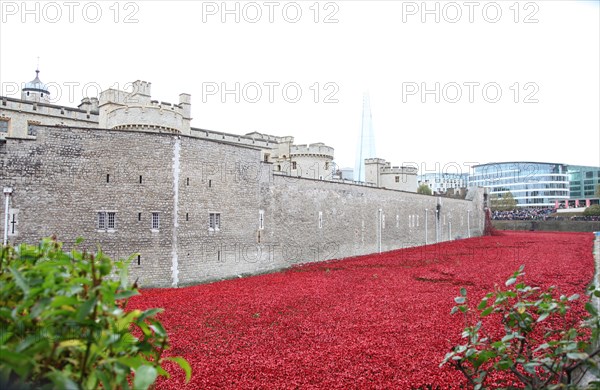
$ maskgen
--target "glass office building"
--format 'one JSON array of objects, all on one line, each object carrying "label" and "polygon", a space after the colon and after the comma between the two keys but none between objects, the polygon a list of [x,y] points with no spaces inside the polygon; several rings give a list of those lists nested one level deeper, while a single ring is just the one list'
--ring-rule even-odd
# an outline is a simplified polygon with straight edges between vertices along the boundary
[{"label": "glass office building", "polygon": [[578,199],[580,200],[600,197],[596,193],[596,189],[600,184],[600,167],[582,166],[569,165],[567,173],[568,173],[570,189],[570,195],[571,199]]},{"label": "glass office building", "polygon": [[469,186],[482,187],[488,188],[490,196],[502,195],[510,191],[517,202],[517,207],[554,207],[557,201],[562,202],[568,201],[570,197],[568,166],[564,164],[554,163],[526,162],[504,162],[478,165],[473,167],[473,172],[469,179]]}]

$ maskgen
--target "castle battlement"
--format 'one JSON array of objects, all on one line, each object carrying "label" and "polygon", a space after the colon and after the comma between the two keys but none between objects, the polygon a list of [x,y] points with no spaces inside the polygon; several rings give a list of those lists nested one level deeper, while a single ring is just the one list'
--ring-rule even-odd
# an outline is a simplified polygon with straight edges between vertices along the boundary
[{"label": "castle battlement", "polygon": [[276,143],[290,143],[290,144],[294,142],[294,137],[292,136],[277,136],[256,132],[250,132],[252,133],[247,133],[246,136],[255,139],[260,139],[265,140]]},{"label": "castle battlement", "polygon": [[262,148],[266,149],[274,147],[277,143],[276,138],[269,138],[267,139],[253,136],[260,133],[252,133],[245,135],[241,135],[230,133],[216,131],[196,128],[191,128],[191,135],[197,138],[208,139],[218,141],[229,142]]},{"label": "castle battlement", "polygon": [[387,163],[387,165],[382,168],[380,172],[382,173],[380,174],[391,174],[395,175],[400,174],[405,174],[416,175],[418,170],[414,167],[404,166],[397,166],[391,167],[389,163]]},{"label": "castle battlement", "polygon": [[191,107],[189,94],[179,94],[179,105],[151,99],[151,83],[138,80],[133,83],[133,89],[131,93],[119,90],[111,89],[101,92],[99,104],[99,127],[110,129],[136,129],[140,131],[161,131],[165,130],[190,135]]},{"label": "castle battlement", "polygon": [[327,146],[323,143],[313,143],[311,144],[295,145],[291,145],[290,152],[292,156],[303,155],[319,155],[324,157],[333,159],[334,153],[334,148]]},{"label": "castle battlement", "polygon": [[6,97],[0,97],[0,109],[14,111],[47,117],[48,116],[76,120],[96,122],[98,121],[98,110],[93,110],[93,105],[91,104],[88,106],[77,108],[66,107],[47,103],[41,103],[33,101],[28,101]]}]

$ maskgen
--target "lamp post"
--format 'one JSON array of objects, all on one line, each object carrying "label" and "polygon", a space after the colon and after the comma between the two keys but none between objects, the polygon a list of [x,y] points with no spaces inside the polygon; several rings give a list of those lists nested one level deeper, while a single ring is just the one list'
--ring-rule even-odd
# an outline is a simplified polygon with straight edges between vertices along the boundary
[{"label": "lamp post", "polygon": [[439,209],[436,208],[435,213],[435,227],[436,239],[436,243],[439,243]]},{"label": "lamp post", "polygon": [[471,211],[469,210],[467,210],[467,224],[468,238],[472,237],[471,236],[470,231],[470,215]]},{"label": "lamp post", "polygon": [[378,230],[379,234],[378,241],[378,252],[381,253],[382,249],[382,210],[380,207],[378,210],[379,221],[378,222]]},{"label": "lamp post", "polygon": [[8,237],[9,209],[9,200],[11,195],[13,191],[13,189],[9,187],[4,187],[3,192],[5,196],[5,213],[4,230],[4,234],[3,245],[6,246],[8,241]]},{"label": "lamp post", "polygon": [[425,245],[428,245],[428,224],[427,220],[428,214],[428,210],[426,207],[425,212]]}]

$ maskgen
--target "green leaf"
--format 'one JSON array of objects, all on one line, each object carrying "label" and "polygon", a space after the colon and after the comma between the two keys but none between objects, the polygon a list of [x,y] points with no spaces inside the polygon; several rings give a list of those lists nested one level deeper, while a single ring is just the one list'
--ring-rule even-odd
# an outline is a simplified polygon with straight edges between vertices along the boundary
[{"label": "green leaf", "polygon": [[83,303],[80,307],[77,313],[77,320],[79,321],[83,321],[91,312],[94,306],[95,306],[97,302],[97,298],[98,297],[94,296]]},{"label": "green leaf", "polygon": [[588,358],[589,356],[587,353],[583,352],[570,352],[566,354],[569,359],[578,360],[583,360]]},{"label": "green leaf", "polygon": [[513,366],[513,362],[509,360],[502,360],[497,363],[497,368],[500,370],[506,370]]},{"label": "green leaf", "polygon": [[155,368],[151,366],[147,365],[143,365],[138,368],[135,372],[134,385],[133,384],[134,389],[139,390],[146,390],[149,386],[153,384],[157,376],[157,372]]},{"label": "green leaf", "polygon": [[147,364],[148,362],[144,358],[140,356],[135,356],[137,357],[122,357],[116,360],[120,363],[134,370],[136,370],[140,367]]},{"label": "green leaf", "polygon": [[486,308],[487,306],[488,301],[487,298],[484,298],[480,303],[477,308],[478,310],[482,310]]},{"label": "green leaf", "polygon": [[546,312],[542,314],[541,314],[537,320],[536,321],[536,322],[540,322],[544,320],[548,317],[550,313]]},{"label": "green leaf", "polygon": [[145,311],[141,314],[137,320],[137,322],[142,322],[144,319],[154,317],[155,315],[164,311],[164,309],[160,308],[152,308],[154,309],[149,309]]},{"label": "green leaf", "polygon": [[493,308],[495,307],[491,306],[482,311],[481,316],[482,317],[484,317],[490,314],[495,309]]},{"label": "green leaf", "polygon": [[514,333],[510,333],[512,334],[508,334],[504,336],[501,340],[502,342],[506,342],[511,340],[514,339],[515,336]]},{"label": "green leaf", "polygon": [[59,371],[52,371],[48,376],[55,386],[55,388],[63,390],[80,390],[79,386],[73,380],[68,377],[68,373],[63,372]]},{"label": "green leaf", "polygon": [[465,288],[461,288],[460,291],[460,295],[464,297],[466,297],[467,293],[467,290]]},{"label": "green leaf", "polygon": [[155,332],[157,336],[163,338],[167,336],[167,332],[166,331],[160,322],[156,320],[151,320],[152,322],[150,326],[149,327]]},{"label": "green leaf", "polygon": [[139,295],[139,292],[135,290],[125,290],[115,294],[114,299],[117,300],[128,298],[133,297],[131,296]]},{"label": "green leaf", "polygon": [[191,367],[187,361],[187,360],[182,357],[169,357],[164,359],[176,362],[184,371],[186,375],[186,383],[190,381],[191,379],[192,371]]},{"label": "green leaf", "polygon": [[23,291],[25,295],[29,294],[30,289],[26,281],[23,277],[21,273],[15,268],[11,266],[7,267],[12,274],[14,278],[16,285]]}]

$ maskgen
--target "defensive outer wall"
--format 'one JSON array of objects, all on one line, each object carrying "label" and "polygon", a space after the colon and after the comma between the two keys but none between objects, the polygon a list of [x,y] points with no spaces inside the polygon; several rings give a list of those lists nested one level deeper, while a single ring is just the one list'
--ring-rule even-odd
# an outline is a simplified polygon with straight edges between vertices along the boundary
[{"label": "defensive outer wall", "polygon": [[[41,237],[55,235],[69,248],[77,237],[85,237],[82,247],[94,250],[98,243],[109,256],[125,257],[138,252],[131,264],[131,277],[145,287],[178,286],[276,270],[294,264],[355,256],[407,247],[481,235],[484,229],[484,202],[482,189],[470,193],[469,200],[450,199],[345,183],[287,176],[273,172],[272,164],[261,162],[260,148],[175,134],[67,127],[36,126],[36,135],[27,139],[11,138],[0,144],[0,187],[11,187],[9,242],[37,242]],[[114,229],[98,229],[99,212],[115,213]],[[209,214],[219,214],[219,229],[210,228]],[[153,223],[153,213],[158,216],[158,229]]]}]

